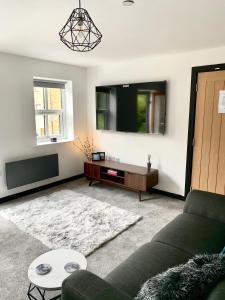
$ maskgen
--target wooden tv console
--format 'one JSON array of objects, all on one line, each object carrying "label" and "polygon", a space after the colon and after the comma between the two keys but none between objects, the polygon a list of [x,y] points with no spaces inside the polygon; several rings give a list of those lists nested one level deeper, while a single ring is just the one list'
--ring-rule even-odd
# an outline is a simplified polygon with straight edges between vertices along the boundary
[{"label": "wooden tv console", "polygon": [[[133,165],[116,162],[108,161],[95,161],[89,162],[89,161],[84,163],[84,171],[85,175],[90,182],[89,185],[91,185],[95,180],[110,184],[135,191],[139,192],[139,200],[141,201],[142,192],[146,192],[150,190],[154,186],[158,184],[158,169],[152,169],[148,172],[147,168]],[[108,169],[117,171],[117,175],[111,175],[107,173]]]}]

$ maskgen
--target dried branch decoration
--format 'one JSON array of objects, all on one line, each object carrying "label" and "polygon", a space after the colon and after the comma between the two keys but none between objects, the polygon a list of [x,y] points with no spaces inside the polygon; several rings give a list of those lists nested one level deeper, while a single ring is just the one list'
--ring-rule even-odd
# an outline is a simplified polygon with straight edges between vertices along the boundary
[{"label": "dried branch decoration", "polygon": [[91,161],[92,159],[92,153],[93,153],[95,149],[93,141],[93,137],[90,141],[88,137],[83,141],[78,137],[73,144],[74,144],[74,146],[80,150],[86,157],[88,161]]}]

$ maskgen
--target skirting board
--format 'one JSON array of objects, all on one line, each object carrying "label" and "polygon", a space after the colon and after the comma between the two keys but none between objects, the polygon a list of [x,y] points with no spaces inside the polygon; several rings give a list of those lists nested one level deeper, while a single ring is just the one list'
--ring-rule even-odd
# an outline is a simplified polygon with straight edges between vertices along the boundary
[{"label": "skirting board", "polygon": [[168,192],[154,188],[152,188],[151,191],[152,193],[164,195],[168,197],[177,199],[185,201],[186,197],[178,194]]},{"label": "skirting board", "polygon": [[[11,195],[4,197],[0,198],[0,203],[6,202],[12,200],[22,197],[39,192],[56,186],[75,180],[79,179],[84,177],[84,174],[80,174],[58,181],[45,185],[38,187],[25,191]],[[154,193],[164,195],[168,197],[169,197],[185,201],[185,197],[181,195],[168,192],[153,188],[152,187],[151,192]]]},{"label": "skirting board", "polygon": [[18,193],[4,197],[0,198],[0,203],[6,202],[12,200],[22,197],[39,192],[43,190],[45,190],[62,184],[75,180],[79,179],[85,176],[84,175],[83,173],[78,175],[77,175],[58,181],[45,185],[41,186],[28,190]]}]

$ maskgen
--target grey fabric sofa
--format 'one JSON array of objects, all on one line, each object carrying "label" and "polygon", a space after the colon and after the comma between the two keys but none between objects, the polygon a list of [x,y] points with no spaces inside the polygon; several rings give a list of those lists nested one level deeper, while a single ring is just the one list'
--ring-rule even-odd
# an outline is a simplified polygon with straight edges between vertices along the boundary
[{"label": "grey fabric sofa", "polygon": [[[121,264],[104,279],[102,279],[95,275],[87,271],[79,271],[74,273],[63,282],[62,291],[62,300],[130,300],[134,298],[142,285],[146,280],[176,265],[184,263],[196,254],[207,253],[219,253],[225,245],[225,196],[199,191],[191,191],[188,196],[184,208],[183,213],[177,217],[154,236],[152,241],[142,246],[124,262]],[[207,300],[225,300],[225,280],[217,285],[208,296]]]}]

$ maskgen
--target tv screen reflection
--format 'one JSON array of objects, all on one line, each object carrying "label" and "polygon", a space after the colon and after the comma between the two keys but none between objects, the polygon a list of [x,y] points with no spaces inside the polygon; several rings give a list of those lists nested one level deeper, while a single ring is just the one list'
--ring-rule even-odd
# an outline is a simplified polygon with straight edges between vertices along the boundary
[{"label": "tv screen reflection", "polygon": [[161,82],[155,82],[135,84],[121,85],[96,87],[96,128],[100,130],[106,130],[130,132],[156,134],[164,134],[165,130],[166,100],[166,81]]}]

